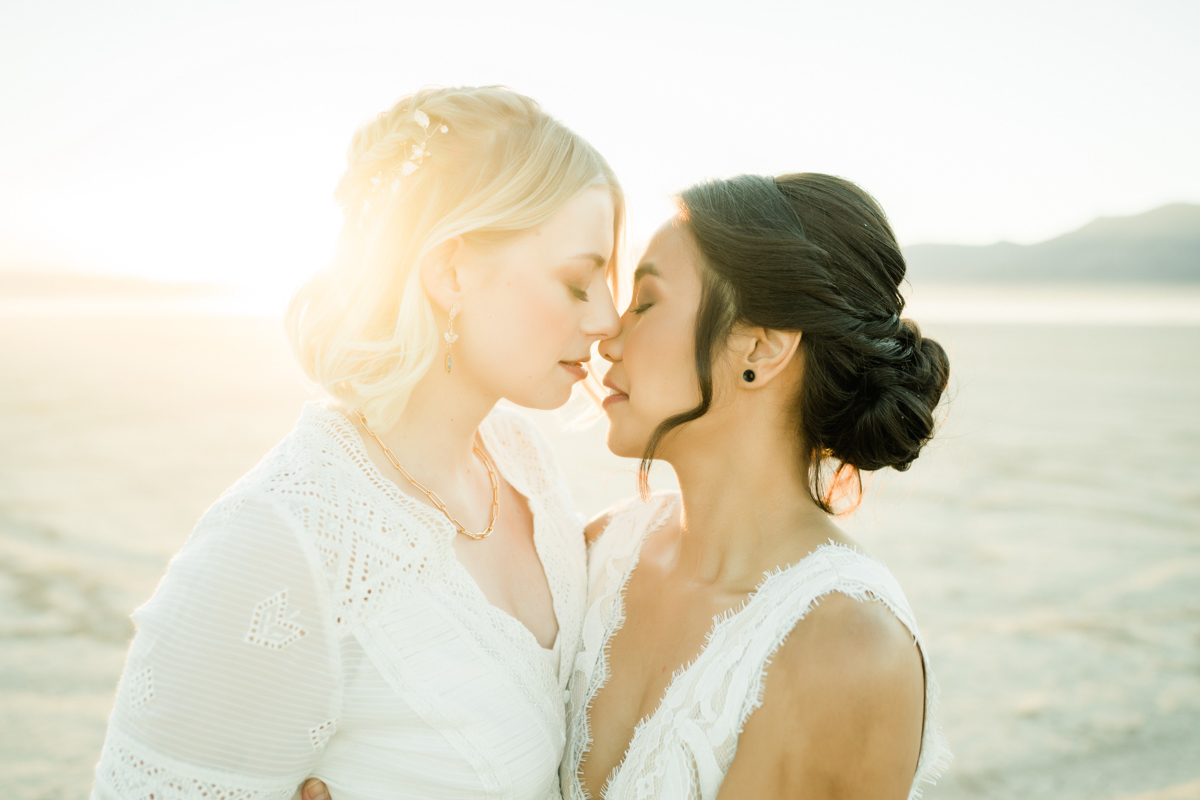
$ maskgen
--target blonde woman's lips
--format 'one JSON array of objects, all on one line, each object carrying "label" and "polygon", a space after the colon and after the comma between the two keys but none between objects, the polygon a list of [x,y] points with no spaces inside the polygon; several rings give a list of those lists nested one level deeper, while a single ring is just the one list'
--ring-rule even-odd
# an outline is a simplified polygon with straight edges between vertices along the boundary
[{"label": "blonde woman's lips", "polygon": [[588,372],[582,362],[576,361],[560,361],[559,364],[577,380],[583,380],[587,378]]}]

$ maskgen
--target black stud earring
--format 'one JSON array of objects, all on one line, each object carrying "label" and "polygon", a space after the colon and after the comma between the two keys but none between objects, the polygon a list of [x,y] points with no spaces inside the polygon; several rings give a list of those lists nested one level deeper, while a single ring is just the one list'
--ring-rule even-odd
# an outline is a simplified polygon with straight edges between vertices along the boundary
[{"label": "black stud earring", "polygon": [[748,369],[744,371],[743,376],[744,381],[748,383],[755,381],[755,374],[753,370]]}]

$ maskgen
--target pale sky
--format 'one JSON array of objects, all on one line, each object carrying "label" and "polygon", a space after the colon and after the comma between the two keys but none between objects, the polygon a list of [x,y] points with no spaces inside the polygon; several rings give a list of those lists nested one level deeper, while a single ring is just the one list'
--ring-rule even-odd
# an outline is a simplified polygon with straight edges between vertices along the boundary
[{"label": "pale sky", "polygon": [[633,238],[644,237],[669,213],[668,194],[700,179],[749,172],[823,171],[857,180],[883,203],[902,242],[1033,242],[1064,232],[1100,215],[1137,213],[1170,201],[1200,202],[1200,1],[930,2],[572,2],[147,2],[7,0],[0,7],[0,266],[27,261],[169,279],[204,279],[288,290],[325,260],[341,221],[331,196],[355,125],[421,85],[503,83],[528,94],[595,144],[610,159],[630,197]]}]

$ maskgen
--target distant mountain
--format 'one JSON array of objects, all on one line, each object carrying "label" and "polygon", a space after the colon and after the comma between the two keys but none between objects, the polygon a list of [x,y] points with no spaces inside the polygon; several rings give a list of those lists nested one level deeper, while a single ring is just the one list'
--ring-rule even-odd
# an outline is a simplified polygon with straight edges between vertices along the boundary
[{"label": "distant mountain", "polygon": [[967,282],[1019,282],[1042,281],[1069,282],[1200,282],[1200,204],[1171,204],[1137,215],[1125,217],[1101,217],[1076,230],[1046,241],[1026,246],[1005,242],[984,246],[921,244],[904,248],[910,281]]}]

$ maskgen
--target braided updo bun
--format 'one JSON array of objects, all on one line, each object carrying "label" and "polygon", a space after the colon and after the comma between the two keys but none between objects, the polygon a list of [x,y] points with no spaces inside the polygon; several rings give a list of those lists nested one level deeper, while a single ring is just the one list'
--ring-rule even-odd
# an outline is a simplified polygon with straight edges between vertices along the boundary
[{"label": "braided updo bun", "polygon": [[827,175],[807,173],[769,177],[750,175],[695,185],[679,195],[681,218],[701,254],[703,291],[696,327],[696,364],[703,398],[700,407],[663,423],[652,438],[647,456],[671,428],[705,414],[712,399],[712,363],[736,323],[801,333],[804,373],[793,412],[814,502],[832,514],[834,498],[859,481],[859,470],[908,469],[935,432],[934,412],[947,386],[950,361],[937,341],[923,337],[915,321],[900,318],[905,303],[899,289],[907,268],[883,210],[871,196],[850,181]]}]

